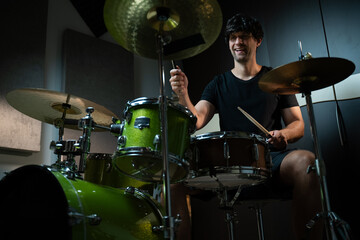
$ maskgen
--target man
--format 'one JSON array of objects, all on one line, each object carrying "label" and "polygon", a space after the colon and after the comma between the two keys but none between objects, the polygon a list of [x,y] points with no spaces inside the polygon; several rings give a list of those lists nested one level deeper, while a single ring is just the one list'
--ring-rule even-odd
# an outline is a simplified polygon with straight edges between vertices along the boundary
[{"label": "man", "polygon": [[[196,128],[200,129],[208,123],[215,113],[219,113],[221,131],[239,131],[257,133],[257,129],[236,107],[240,106],[261,124],[270,131],[271,136],[268,140],[270,146],[273,165],[273,177],[278,187],[292,187],[293,199],[292,216],[295,236],[300,239],[305,236],[306,223],[316,215],[321,209],[318,176],[314,173],[307,173],[308,166],[314,164],[315,158],[313,153],[303,150],[286,150],[287,145],[300,139],[304,134],[304,124],[299,106],[294,95],[278,95],[262,92],[257,85],[262,75],[271,70],[271,68],[259,65],[256,60],[256,50],[261,44],[263,37],[263,31],[259,22],[255,19],[245,15],[237,14],[227,21],[225,32],[225,38],[234,60],[234,67],[229,71],[215,77],[206,87],[199,102],[194,106],[188,95],[188,78],[179,68],[170,70],[170,83],[173,91],[177,94],[180,104],[187,107],[197,118]],[[319,223],[311,233],[313,239],[321,239],[321,227]],[[175,184],[172,188],[172,196],[187,191]],[[180,203],[175,202],[173,209],[186,216],[186,212],[180,207]],[[180,234],[188,226],[185,219],[184,226],[180,226]],[[283,129],[281,123],[281,117],[285,125]]]}]

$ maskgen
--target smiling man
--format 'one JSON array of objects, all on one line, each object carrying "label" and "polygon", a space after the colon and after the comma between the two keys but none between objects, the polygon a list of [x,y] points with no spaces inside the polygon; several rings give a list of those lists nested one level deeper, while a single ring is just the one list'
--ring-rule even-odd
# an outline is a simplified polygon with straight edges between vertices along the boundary
[{"label": "smiling man", "polygon": [[[305,150],[291,149],[287,148],[288,143],[295,142],[304,135],[304,124],[300,109],[294,95],[279,95],[262,92],[258,85],[259,80],[266,72],[271,71],[270,67],[262,66],[257,63],[256,56],[257,48],[261,45],[264,34],[260,23],[255,19],[249,16],[241,14],[237,14],[227,21],[225,32],[225,40],[234,59],[234,67],[230,70],[215,77],[208,84],[204,90],[201,99],[196,105],[192,104],[188,94],[188,78],[179,68],[170,70],[171,79],[169,80],[173,90],[179,98],[179,103],[190,109],[197,118],[197,129],[204,127],[211,119],[215,113],[219,113],[221,131],[239,131],[258,134],[263,134],[237,109],[238,105],[247,112],[263,126],[270,131],[271,137],[268,138],[272,161],[272,188],[277,191],[281,189],[291,189],[293,197],[293,209],[292,213],[294,232],[298,239],[302,239],[307,234],[305,224],[314,217],[321,209],[318,178],[314,172],[307,173],[307,167],[314,164],[315,158],[314,154]],[[183,213],[183,222],[180,231],[189,231],[186,218],[185,199],[186,187],[179,185],[174,185],[171,192],[174,200],[173,206],[174,212]],[[311,239],[321,239],[321,225],[317,224],[316,228],[311,232]],[[281,121],[285,124],[283,128]],[[185,196],[180,199],[180,195]]]}]

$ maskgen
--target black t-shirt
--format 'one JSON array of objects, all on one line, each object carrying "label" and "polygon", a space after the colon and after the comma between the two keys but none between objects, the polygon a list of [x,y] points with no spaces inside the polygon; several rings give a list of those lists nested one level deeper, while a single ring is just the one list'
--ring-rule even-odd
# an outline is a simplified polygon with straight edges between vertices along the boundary
[{"label": "black t-shirt", "polygon": [[231,71],[215,76],[213,80],[207,85],[202,94],[201,100],[206,100],[213,104],[219,114],[220,124],[221,131],[239,131],[263,135],[260,130],[241,113],[237,108],[239,106],[249,114],[268,130],[272,130],[281,129],[281,109],[295,106],[299,106],[295,95],[278,95],[264,92],[259,88],[258,83],[262,75],[271,70],[271,68],[263,66],[261,70],[254,78],[245,81],[235,77]]}]

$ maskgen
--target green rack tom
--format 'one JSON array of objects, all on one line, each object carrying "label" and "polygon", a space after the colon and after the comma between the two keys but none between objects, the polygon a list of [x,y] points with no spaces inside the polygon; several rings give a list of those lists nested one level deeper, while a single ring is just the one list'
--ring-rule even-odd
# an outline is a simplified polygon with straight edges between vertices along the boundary
[{"label": "green rack tom", "polygon": [[[161,181],[163,165],[161,151],[161,124],[160,117],[159,102],[157,98],[139,98],[127,103],[124,113],[123,129],[118,139],[118,148],[114,155],[113,162],[117,169],[122,172],[137,179],[149,182],[156,182]],[[167,104],[168,151],[169,153],[169,177],[172,182],[177,182],[182,180],[187,176],[188,172],[189,164],[185,156],[187,151],[189,151],[190,135],[195,131],[196,117],[186,108],[168,99]]]}]

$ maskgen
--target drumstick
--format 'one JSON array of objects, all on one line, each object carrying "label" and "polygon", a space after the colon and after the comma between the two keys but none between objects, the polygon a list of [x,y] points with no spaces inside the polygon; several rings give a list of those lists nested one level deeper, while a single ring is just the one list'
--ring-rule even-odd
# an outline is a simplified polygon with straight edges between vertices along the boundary
[{"label": "drumstick", "polygon": [[251,116],[248,113],[238,106],[238,110],[240,110],[251,122],[259,128],[262,132],[266,134],[267,137],[271,137],[272,136],[269,131],[268,132],[266,128],[265,128],[259,123]]}]

